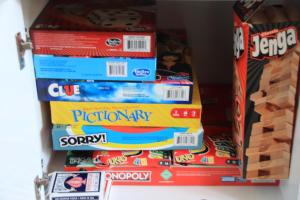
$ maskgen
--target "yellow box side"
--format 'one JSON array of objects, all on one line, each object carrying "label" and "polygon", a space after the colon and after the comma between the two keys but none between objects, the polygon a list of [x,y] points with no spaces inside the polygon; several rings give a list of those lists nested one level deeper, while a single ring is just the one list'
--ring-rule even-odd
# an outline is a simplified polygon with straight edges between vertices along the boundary
[{"label": "yellow box side", "polygon": [[[70,124],[93,125],[125,126],[152,127],[181,127],[200,128],[200,118],[175,118],[171,115],[172,109],[197,109],[200,113],[201,117],[201,103],[198,85],[197,81],[195,79],[193,89],[193,99],[192,104],[146,104],[124,103],[109,103],[87,102],[50,102],[52,121],[53,124]],[[124,113],[129,114],[125,117]],[[129,119],[126,117],[130,116]]]}]

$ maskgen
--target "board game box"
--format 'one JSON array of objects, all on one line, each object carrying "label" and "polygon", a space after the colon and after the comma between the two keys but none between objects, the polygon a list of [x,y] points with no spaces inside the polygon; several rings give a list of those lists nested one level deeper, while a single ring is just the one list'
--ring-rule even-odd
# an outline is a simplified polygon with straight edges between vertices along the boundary
[{"label": "board game box", "polygon": [[191,62],[191,52],[188,46],[186,32],[181,29],[171,29],[169,30],[161,30],[157,32],[158,47],[157,58],[115,57],[82,57],[46,55],[34,55],[34,63],[36,78],[55,79],[88,80],[130,81],[144,81],[167,80],[173,81],[176,80],[191,80],[192,75]]},{"label": "board game box", "polygon": [[64,168],[65,171],[97,171],[101,170],[106,172],[106,179],[111,180],[113,185],[131,185],[142,186],[140,185],[149,186],[278,186],[280,181],[274,180],[247,180],[243,179],[237,166],[228,167],[212,166],[176,166],[172,165],[168,167],[167,166],[157,167],[115,166],[104,166],[96,165],[93,160],[93,151],[73,151],[67,153],[66,162]]},{"label": "board game box", "polygon": [[254,1],[250,4],[244,1],[239,1],[235,4],[234,11],[234,82],[234,133],[236,144],[238,144],[238,154],[241,161],[241,169],[245,178],[250,179],[287,179],[289,176],[289,172],[295,115],[298,99],[298,80],[300,49],[299,41],[300,19],[299,8],[294,6],[278,5],[267,5],[262,1]]},{"label": "board game box", "polygon": [[54,125],[52,131],[52,141],[54,150],[159,150],[182,149],[198,149],[202,146],[203,128],[182,128],[172,127],[168,128],[156,127],[128,127],[106,126],[93,126],[71,125]]},{"label": "board game box", "polygon": [[202,109],[197,80],[194,79],[192,103],[190,104],[152,104],[130,103],[111,103],[89,102],[74,102],[50,101],[52,124],[64,124],[66,125],[71,124],[91,125],[126,126],[151,127],[180,127],[201,128],[201,111]]},{"label": "board game box", "polygon": [[90,1],[80,0],[75,1],[71,0],[51,0],[46,6],[35,21],[30,29],[30,33],[34,49],[33,54],[43,54],[73,56],[98,56],[107,57],[111,56],[116,57],[122,56],[127,57],[155,57],[156,46],[155,27],[155,1],[149,0],[144,1],[136,0],[128,0],[124,1],[112,0]]},{"label": "board game box", "polygon": [[118,57],[68,57],[64,56],[42,55],[33,55],[35,71],[36,78],[54,79],[93,80],[127,81],[154,81],[156,78],[156,72],[157,58],[140,58]]}]

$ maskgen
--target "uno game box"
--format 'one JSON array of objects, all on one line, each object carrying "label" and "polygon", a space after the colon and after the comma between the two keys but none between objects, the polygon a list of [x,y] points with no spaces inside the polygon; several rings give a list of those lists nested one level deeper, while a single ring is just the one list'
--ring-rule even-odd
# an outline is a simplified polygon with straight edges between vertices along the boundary
[{"label": "uno game box", "polygon": [[171,151],[151,150],[150,151],[144,150],[140,150],[132,151],[134,150],[120,151],[105,151],[101,150],[103,151],[94,151],[93,154],[93,161],[96,166],[103,167],[123,166],[138,167],[146,167],[144,166],[153,167],[159,167],[170,166],[172,162],[171,155],[172,157],[172,155]]},{"label": "uno game box", "polygon": [[129,127],[107,126],[93,126],[71,125],[54,125],[52,132],[53,149],[56,150],[159,150],[182,149],[198,149],[202,146],[203,128],[180,128],[172,127],[168,128],[154,127]]},{"label": "uno game box", "polygon": [[204,136],[204,141],[202,147],[198,149],[194,150],[174,150],[173,155],[174,163],[179,165],[190,166],[204,165],[217,166],[239,166],[239,161],[237,157],[236,150],[236,145],[232,138],[232,131],[231,127],[213,126],[204,126],[205,135]]},{"label": "uno game box", "polygon": [[107,166],[95,164],[93,160],[93,151],[73,151],[67,153],[66,162],[64,168],[65,171],[105,171],[106,179],[112,181],[113,185],[134,185],[138,186],[142,185],[147,186],[278,186],[279,181],[273,180],[247,180],[243,179],[237,166],[228,167],[216,166],[218,167],[210,166],[181,166],[177,165],[165,166],[158,166],[154,167],[148,166]]},{"label": "uno game box", "polygon": [[192,104],[151,104],[129,103],[112,103],[90,102],[74,102],[52,101],[50,103],[52,123],[55,124],[63,124],[67,125],[70,124],[93,125],[116,126],[127,126],[150,127],[180,127],[201,128],[201,111],[202,107],[199,93],[198,84],[194,79]]},{"label": "uno game box", "polygon": [[299,42],[300,20],[299,8],[287,5],[268,5],[263,1],[238,1],[234,7],[234,42],[235,40],[234,51],[235,54],[234,63],[234,132],[235,140],[238,145],[238,153],[242,163],[241,168],[243,172],[243,176],[249,179],[287,179],[289,176],[289,170],[291,154],[291,147],[293,139],[294,119],[297,104],[299,68],[300,47]]},{"label": "uno game box", "polygon": [[33,24],[30,30],[30,33],[34,49],[33,54],[43,54],[73,56],[96,56],[107,57],[111,56],[116,57],[122,56],[127,57],[155,57],[155,44],[155,1],[149,0],[127,0],[123,1],[115,0],[88,1],[82,0],[72,1],[74,0],[51,0],[43,10]]},{"label": "uno game box", "polygon": [[157,58],[114,57],[82,57],[46,55],[34,55],[34,65],[36,78],[51,79],[91,80],[120,81],[150,81],[161,80],[161,79],[173,81],[178,80],[191,80],[191,67],[190,48],[188,48],[186,32],[183,30],[176,30],[161,30],[157,32],[157,37],[158,47]]}]

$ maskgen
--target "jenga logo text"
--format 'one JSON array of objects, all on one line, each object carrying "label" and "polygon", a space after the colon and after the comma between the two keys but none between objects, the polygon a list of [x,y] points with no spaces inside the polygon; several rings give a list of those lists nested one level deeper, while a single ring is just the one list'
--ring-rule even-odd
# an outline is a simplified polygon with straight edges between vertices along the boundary
[{"label": "jenga logo text", "polygon": [[288,50],[296,46],[298,40],[297,35],[297,31],[295,27],[288,27],[288,28],[280,30],[277,29],[272,31],[260,33],[258,34],[252,35],[251,40],[252,44],[251,49],[251,54],[252,58],[258,59],[262,59],[272,57],[279,57],[284,55]]},{"label": "jenga logo text", "polygon": [[244,47],[243,31],[242,27],[238,27],[235,29],[234,36],[234,54],[237,60],[238,59],[242,56],[242,55],[244,51],[245,48]]}]

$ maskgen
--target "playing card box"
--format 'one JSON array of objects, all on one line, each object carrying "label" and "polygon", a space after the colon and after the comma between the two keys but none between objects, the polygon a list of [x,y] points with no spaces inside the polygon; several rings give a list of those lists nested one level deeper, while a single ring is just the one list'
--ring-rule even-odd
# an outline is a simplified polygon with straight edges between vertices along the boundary
[{"label": "playing card box", "polygon": [[264,5],[264,1],[239,1],[235,4],[234,11],[234,52],[235,54],[234,63],[234,132],[235,140],[238,145],[238,153],[241,160],[241,169],[243,172],[243,176],[249,179],[287,179],[289,176],[289,172],[296,106],[297,105],[299,60],[300,52],[299,39],[300,21],[299,8],[282,5]]},{"label": "playing card box", "polygon": [[115,0],[90,1],[80,0],[75,1],[69,0],[51,0],[43,10],[35,21],[30,29],[30,33],[33,44],[33,54],[43,54],[73,56],[88,56],[107,57],[111,56],[118,57],[122,56],[127,57],[155,57],[156,42],[155,33],[155,1],[149,0],[144,1],[132,0],[121,1]]},{"label": "playing card box", "polygon": [[105,192],[109,192],[109,188],[104,188],[106,187],[105,178],[105,172],[74,172],[54,172],[49,175],[49,183],[47,187],[46,196],[46,200],[62,200],[60,199],[69,200],[88,200],[93,199],[102,200],[106,200]]}]

